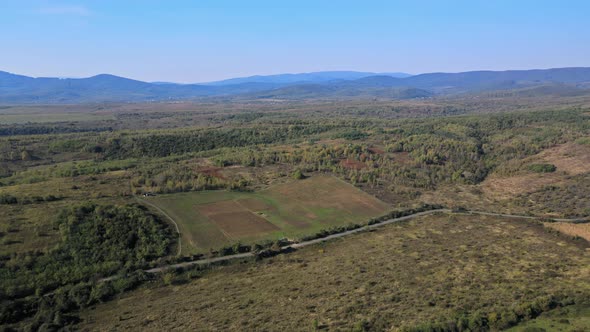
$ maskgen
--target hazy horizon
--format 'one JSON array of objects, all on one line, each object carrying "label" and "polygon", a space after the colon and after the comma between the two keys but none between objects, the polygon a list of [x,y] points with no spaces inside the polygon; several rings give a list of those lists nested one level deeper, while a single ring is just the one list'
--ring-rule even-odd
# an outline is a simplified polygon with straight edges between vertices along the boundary
[{"label": "hazy horizon", "polygon": [[[109,73],[105,72],[92,74],[87,76],[65,76],[55,75],[43,76],[27,75],[22,73],[14,72],[0,68],[0,72],[7,72],[11,74],[20,75],[36,78],[47,78],[70,79],[79,79],[88,78],[101,75],[111,75],[151,83],[165,83],[188,84],[203,84],[212,83],[239,78],[244,78],[260,76],[287,75],[294,75],[315,73],[328,72],[366,72],[359,70],[321,70],[313,72],[286,72],[267,74],[256,74],[244,76],[231,76],[214,80],[206,81],[184,82],[180,82],[161,80],[143,80],[114,73]],[[539,68],[511,68],[494,70],[482,69],[477,69],[458,72],[448,72],[438,71],[419,73],[410,73],[402,71],[383,71],[372,72],[370,73],[381,74],[400,73],[407,74],[414,76],[425,74],[445,73],[447,74],[468,72],[491,71],[495,71],[499,72],[506,71],[544,70],[566,68],[590,68],[590,66],[578,66],[574,67],[561,67]]]},{"label": "hazy horizon", "polygon": [[585,16],[590,10],[590,2],[572,1],[566,6],[554,1],[494,1],[455,1],[451,4],[433,1],[414,3],[375,1],[360,3],[346,1],[317,3],[310,1],[279,3],[268,1],[239,2],[231,1],[177,1],[172,4],[155,1],[129,2],[103,1],[9,1],[4,2],[0,18],[0,29],[10,32],[0,36],[3,50],[0,54],[1,70],[34,77],[87,77],[105,73],[151,82],[201,83],[245,76],[327,71],[400,72],[414,74],[436,72],[459,72],[481,70],[516,70],[590,66],[590,25]]}]

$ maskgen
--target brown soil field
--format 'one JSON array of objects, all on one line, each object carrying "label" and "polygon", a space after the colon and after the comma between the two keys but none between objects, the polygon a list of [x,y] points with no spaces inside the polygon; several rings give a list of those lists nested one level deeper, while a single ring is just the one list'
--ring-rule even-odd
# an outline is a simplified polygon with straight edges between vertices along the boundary
[{"label": "brown soil field", "polygon": [[346,160],[341,160],[340,164],[345,168],[350,169],[354,169],[359,170],[367,167],[368,166],[364,163],[356,160],[348,159],[344,159]]},{"label": "brown soil field", "polygon": [[555,229],[565,234],[573,236],[578,236],[590,241],[590,223],[581,223],[577,224],[561,222],[557,222],[553,223],[545,223],[545,226]]},{"label": "brown soil field", "polygon": [[218,213],[208,217],[231,239],[235,239],[262,234],[278,230],[279,228],[271,223],[249,211]]},{"label": "brown soil field", "polygon": [[223,213],[229,213],[242,212],[247,210],[243,206],[232,200],[225,200],[227,201],[222,201],[211,203],[199,205],[197,206],[197,210],[205,216],[210,217],[216,214]]},{"label": "brown soil field", "polygon": [[382,211],[384,204],[380,201],[375,199],[371,196],[360,196],[350,197],[349,193],[344,192],[335,190],[332,197],[333,203],[335,207],[344,210],[348,211],[354,214],[363,211],[368,211],[375,212]]},{"label": "brown soil field", "polygon": [[[364,193],[360,194],[354,191],[355,196],[351,196],[351,192],[349,186],[342,186],[339,179],[332,177],[323,176],[314,178],[314,185],[310,186],[305,180],[291,183],[270,189],[280,193],[290,200],[296,200],[300,202],[302,206],[317,207],[319,206],[359,213],[359,212],[372,213],[382,211],[387,205],[374,197]],[[322,198],[320,203],[318,197]]]}]

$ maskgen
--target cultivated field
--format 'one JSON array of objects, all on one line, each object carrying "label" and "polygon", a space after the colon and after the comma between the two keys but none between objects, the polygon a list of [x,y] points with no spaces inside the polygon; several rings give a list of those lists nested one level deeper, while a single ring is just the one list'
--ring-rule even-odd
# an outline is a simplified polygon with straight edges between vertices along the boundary
[{"label": "cultivated field", "polygon": [[255,192],[210,191],[159,195],[147,199],[162,209],[178,223],[183,237],[183,252],[200,252],[237,242],[248,243],[265,239],[275,240],[285,237],[291,238],[313,233],[332,226],[363,222],[388,212],[388,205],[350,185],[334,177],[317,175],[303,180],[295,180]]},{"label": "cultivated field", "polygon": [[369,233],[363,233],[301,249],[296,252],[246,264],[235,264],[205,272],[198,279],[180,281],[170,286],[146,286],[119,299],[82,312],[82,329],[97,330],[132,330],[158,331],[171,329],[205,331],[281,330],[289,331],[330,330],[393,330],[435,320],[452,320],[460,315],[480,315],[496,326],[503,326],[513,318],[510,309],[519,312],[538,299],[553,295],[558,299],[571,295],[572,299],[590,295],[590,252],[586,250],[587,244],[545,230],[542,225],[521,220],[483,216],[461,216],[440,214],[384,227]]}]

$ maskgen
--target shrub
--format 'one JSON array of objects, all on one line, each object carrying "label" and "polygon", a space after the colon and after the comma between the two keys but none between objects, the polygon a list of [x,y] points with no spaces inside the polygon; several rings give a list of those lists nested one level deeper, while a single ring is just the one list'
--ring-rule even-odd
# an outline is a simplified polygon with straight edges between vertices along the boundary
[{"label": "shrub", "polygon": [[17,198],[9,194],[5,193],[1,194],[0,195],[0,204],[17,204],[18,202]]},{"label": "shrub", "polygon": [[530,165],[529,166],[529,170],[538,173],[548,173],[555,172],[556,170],[556,166],[552,164],[532,164]]},{"label": "shrub", "polygon": [[298,180],[305,179],[306,177],[301,170],[297,169],[292,175],[292,178],[296,180]]}]

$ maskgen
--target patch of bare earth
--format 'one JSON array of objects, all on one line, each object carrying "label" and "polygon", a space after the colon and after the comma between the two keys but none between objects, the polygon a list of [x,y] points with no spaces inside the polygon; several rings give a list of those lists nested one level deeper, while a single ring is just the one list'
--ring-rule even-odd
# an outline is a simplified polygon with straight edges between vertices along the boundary
[{"label": "patch of bare earth", "polygon": [[487,178],[481,185],[481,189],[485,195],[497,199],[507,199],[523,193],[532,192],[536,191],[548,185],[557,184],[563,180],[562,176],[554,173],[535,173],[533,174],[527,174],[508,177],[501,177],[493,175]]},{"label": "patch of bare earth", "polygon": [[556,146],[545,150],[538,154],[537,156],[541,159],[556,166],[558,172],[563,171],[570,175],[575,175],[590,172],[590,146],[573,143],[568,143]]},{"label": "patch of bare earth", "polygon": [[210,167],[203,167],[198,169],[198,172],[211,177],[215,177],[221,179],[226,179],[226,178],[221,172],[221,168],[212,166],[208,166]]},{"label": "patch of bare earth", "polygon": [[578,236],[587,240],[590,241],[590,223],[579,223],[579,224],[560,222],[556,222],[554,223],[545,223],[545,226],[555,229],[562,233],[572,236]]},{"label": "patch of bare earth", "polygon": [[498,199],[507,199],[520,194],[534,192],[548,185],[555,185],[560,184],[566,181],[566,176],[576,175],[588,172],[590,172],[590,146],[573,143],[566,143],[545,150],[534,156],[527,158],[528,161],[533,162],[549,163],[555,165],[557,169],[555,173],[533,173],[521,174],[507,177],[503,177],[496,175],[491,175],[481,184],[481,188],[484,193],[489,196]]},{"label": "patch of bare earth", "polygon": [[254,236],[280,229],[278,227],[249,211],[241,211],[239,212],[218,213],[209,217],[230,239],[234,239],[251,236]]},{"label": "patch of bare earth", "polygon": [[210,217],[221,212],[225,213],[238,212],[242,212],[247,210],[242,206],[236,202],[231,200],[225,200],[227,201],[222,201],[200,205],[196,208],[199,212],[208,217]]},{"label": "patch of bare earth", "polygon": [[317,176],[313,182],[304,180],[273,188],[271,190],[279,193],[288,199],[300,202],[302,206],[307,206],[327,208],[332,208],[359,213],[377,213],[386,209],[387,205],[375,198],[352,187],[336,178],[328,176]]},{"label": "patch of bare earth", "polygon": [[359,170],[367,167],[368,166],[364,163],[356,160],[350,159],[343,159],[345,160],[341,160],[340,164],[345,168],[348,169],[352,169]]},{"label": "patch of bare earth", "polygon": [[385,153],[385,151],[383,149],[375,147],[370,147],[372,148],[368,148],[369,152],[373,153],[371,154],[376,154],[381,155]]}]

